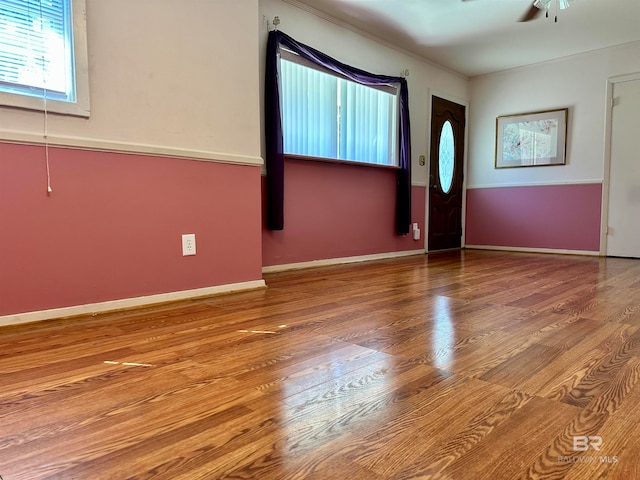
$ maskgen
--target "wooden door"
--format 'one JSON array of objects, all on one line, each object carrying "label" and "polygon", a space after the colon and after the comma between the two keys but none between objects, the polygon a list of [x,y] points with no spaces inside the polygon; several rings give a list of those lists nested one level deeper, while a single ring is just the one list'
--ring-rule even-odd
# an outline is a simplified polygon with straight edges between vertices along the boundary
[{"label": "wooden door", "polygon": [[428,251],[461,248],[462,224],[463,174],[465,117],[465,106],[434,96],[432,101],[429,191]]}]

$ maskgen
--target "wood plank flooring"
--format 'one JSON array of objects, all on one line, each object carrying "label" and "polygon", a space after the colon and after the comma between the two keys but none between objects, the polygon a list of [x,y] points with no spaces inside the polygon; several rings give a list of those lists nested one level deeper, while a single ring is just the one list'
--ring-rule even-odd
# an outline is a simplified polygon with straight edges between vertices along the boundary
[{"label": "wood plank flooring", "polygon": [[640,260],[510,253],[469,250],[392,260],[266,275],[267,289],[109,314],[0,328],[0,475],[3,480],[66,479],[185,479],[334,480],[441,479],[453,480],[548,479],[640,479]]}]

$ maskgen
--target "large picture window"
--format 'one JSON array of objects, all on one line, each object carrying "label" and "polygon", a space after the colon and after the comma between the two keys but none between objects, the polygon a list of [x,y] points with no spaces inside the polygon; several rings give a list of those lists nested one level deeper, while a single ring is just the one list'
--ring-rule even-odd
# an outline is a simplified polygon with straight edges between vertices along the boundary
[{"label": "large picture window", "polygon": [[87,87],[86,34],[84,22],[84,0],[1,0],[0,5],[0,104],[35,109],[46,109],[57,112],[87,116],[89,112]]},{"label": "large picture window", "polygon": [[[383,161],[390,165],[396,165],[396,231],[398,235],[405,235],[410,231],[411,215],[411,164],[408,86],[406,78],[371,73],[341,62],[309,46],[299,42],[280,31],[269,31],[265,73],[265,124],[266,196],[266,223],[269,230],[283,230],[284,222],[285,136],[295,139],[295,134],[284,134],[285,127],[293,131],[304,121],[309,122],[309,118],[301,115],[300,120],[291,124],[284,113],[288,100],[281,99],[289,92],[294,92],[306,101],[322,113],[311,117],[313,124],[302,127],[305,135],[312,137],[312,141],[300,140],[301,144],[311,145],[315,148],[335,149],[337,155],[343,152],[345,157],[353,156],[357,161],[375,163]],[[334,87],[315,74],[308,75],[306,86],[293,88],[284,86],[286,62],[282,60],[287,50],[317,67],[312,69],[329,72],[331,76],[350,81],[343,85],[335,83],[335,99],[316,107],[317,95],[309,95],[307,91],[333,91]],[[377,93],[397,84],[397,93],[392,92],[387,96]],[[289,80],[296,76],[289,73]]]},{"label": "large picture window", "polygon": [[281,61],[282,93],[282,110],[284,153],[290,154],[350,161],[389,166],[397,166],[397,120],[398,104],[397,89],[392,86],[366,86],[335,75],[297,59],[295,55],[283,53]]}]

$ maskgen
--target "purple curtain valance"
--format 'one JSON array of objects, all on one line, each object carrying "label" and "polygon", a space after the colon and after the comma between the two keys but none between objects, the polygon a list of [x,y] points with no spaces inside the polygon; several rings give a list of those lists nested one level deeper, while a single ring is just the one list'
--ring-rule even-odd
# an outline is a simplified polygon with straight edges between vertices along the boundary
[{"label": "purple curtain valance", "polygon": [[400,116],[399,127],[399,168],[397,172],[396,215],[396,230],[399,235],[409,234],[411,219],[411,180],[410,131],[408,96],[408,86],[405,78],[374,74],[346,65],[311,47],[302,44],[280,31],[271,31],[268,38],[265,83],[265,111],[267,212],[267,227],[272,230],[282,230],[284,226],[284,154],[278,64],[279,50],[281,45],[304,58],[344,76],[358,83],[370,86],[400,84],[399,99]]}]

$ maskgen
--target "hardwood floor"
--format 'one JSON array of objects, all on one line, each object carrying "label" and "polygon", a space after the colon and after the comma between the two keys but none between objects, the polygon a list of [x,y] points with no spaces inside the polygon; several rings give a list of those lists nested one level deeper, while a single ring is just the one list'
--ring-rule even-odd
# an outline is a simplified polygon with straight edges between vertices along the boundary
[{"label": "hardwood floor", "polygon": [[462,251],[426,256],[266,275],[268,289],[98,316],[0,328],[0,474],[4,480],[43,479],[258,479],[361,480],[408,479],[489,480],[523,478],[640,480],[640,261],[480,251]]}]

